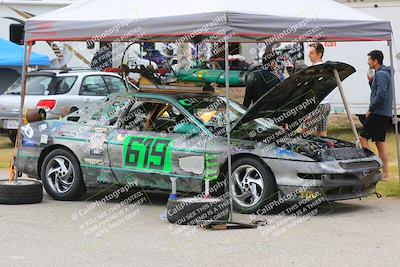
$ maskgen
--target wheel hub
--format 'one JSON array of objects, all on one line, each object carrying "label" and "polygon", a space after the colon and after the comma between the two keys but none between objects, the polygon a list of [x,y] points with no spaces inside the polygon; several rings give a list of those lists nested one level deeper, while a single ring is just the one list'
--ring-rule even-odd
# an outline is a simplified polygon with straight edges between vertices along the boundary
[{"label": "wheel hub", "polygon": [[254,205],[261,200],[264,189],[263,177],[262,176],[258,169],[253,166],[249,165],[241,165],[234,170],[232,176],[233,182],[231,186],[232,188],[233,198],[235,202],[242,206],[246,207],[250,207]]},{"label": "wheel hub", "polygon": [[60,155],[55,157],[49,161],[46,167],[46,178],[52,190],[58,193],[64,193],[71,189],[75,176],[75,171],[73,167],[72,162],[67,158]]}]

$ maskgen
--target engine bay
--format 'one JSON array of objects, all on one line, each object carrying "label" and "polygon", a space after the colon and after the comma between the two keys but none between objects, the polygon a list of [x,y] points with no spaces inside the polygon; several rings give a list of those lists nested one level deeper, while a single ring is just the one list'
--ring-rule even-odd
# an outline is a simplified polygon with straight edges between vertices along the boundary
[{"label": "engine bay", "polygon": [[368,157],[373,154],[370,151],[358,148],[353,144],[349,142],[332,138],[324,137],[310,136],[300,138],[296,139],[296,142],[287,142],[287,140],[283,143],[277,142],[276,144],[282,148],[288,150],[298,153],[311,158],[317,161],[325,161],[338,160],[355,159]]}]

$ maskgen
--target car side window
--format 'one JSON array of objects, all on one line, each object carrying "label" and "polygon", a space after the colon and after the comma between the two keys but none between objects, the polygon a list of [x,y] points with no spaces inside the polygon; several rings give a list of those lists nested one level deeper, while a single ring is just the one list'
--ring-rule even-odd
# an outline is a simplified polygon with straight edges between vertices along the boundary
[{"label": "car side window", "polygon": [[110,94],[115,93],[121,92],[125,92],[126,91],[126,87],[122,79],[118,77],[110,76],[103,76],[103,78],[108,88]]},{"label": "car side window", "polygon": [[108,95],[108,91],[104,81],[102,77],[101,76],[93,75],[94,76],[89,76],[85,77],[82,83],[81,88],[80,94],[82,95],[89,96],[104,96]]},{"label": "car side window", "polygon": [[101,99],[93,101],[88,105],[70,114],[65,117],[66,120],[73,121],[95,126],[95,125],[104,126],[111,126],[115,125],[118,120],[125,113],[126,109],[130,107],[132,102],[135,106],[135,100],[125,98],[118,95],[116,96],[109,96],[104,99]]},{"label": "car side window", "polygon": [[142,131],[151,131],[161,133],[170,133],[174,131],[174,127],[179,123],[190,122],[185,115],[182,114],[176,107],[171,104],[167,102],[159,101],[155,102],[149,101],[147,102],[145,101],[138,105],[133,106],[123,119],[124,123],[123,128],[127,130]]},{"label": "car side window", "polygon": [[73,86],[76,80],[77,80],[77,76],[66,76],[64,77],[59,77],[55,78],[51,85],[49,87],[49,95],[56,95],[65,94],[69,92]]},{"label": "car side window", "polygon": [[141,131],[145,131],[145,127],[147,119],[158,104],[159,103],[143,102],[139,102],[135,104],[137,105],[133,105],[130,110],[126,113],[123,119],[123,125],[122,127],[127,130]]}]

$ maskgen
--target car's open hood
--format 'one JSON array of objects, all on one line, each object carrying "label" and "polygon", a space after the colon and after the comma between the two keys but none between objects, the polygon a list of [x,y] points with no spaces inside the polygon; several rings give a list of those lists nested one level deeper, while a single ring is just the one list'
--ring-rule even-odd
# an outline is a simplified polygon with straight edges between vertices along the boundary
[{"label": "car's open hood", "polygon": [[289,124],[302,118],[315,109],[318,105],[330,92],[334,90],[337,86],[334,76],[333,70],[337,69],[339,76],[342,81],[350,75],[355,72],[355,68],[345,63],[335,62],[326,62],[326,63],[308,67],[294,74],[276,86],[265,94],[255,103],[247,111],[241,118],[232,124],[232,130],[238,129],[244,124],[258,118],[266,118],[273,119],[276,124],[283,125],[285,122]]}]

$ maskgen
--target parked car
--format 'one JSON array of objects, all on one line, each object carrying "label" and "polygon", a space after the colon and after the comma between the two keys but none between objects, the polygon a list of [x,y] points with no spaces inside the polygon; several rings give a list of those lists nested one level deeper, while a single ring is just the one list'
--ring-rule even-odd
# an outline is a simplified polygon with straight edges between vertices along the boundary
[{"label": "parked car", "polygon": [[[46,119],[57,119],[66,113],[74,111],[80,108],[89,102],[99,100],[110,94],[124,92],[128,91],[125,82],[117,74],[87,70],[67,70],[42,70],[30,72],[27,81],[27,90],[25,100],[24,108],[42,108],[46,113]],[[0,96],[0,133],[4,135],[8,135],[14,143],[18,125],[19,110],[21,98],[20,94],[21,88],[21,77],[8,88],[4,94]]]},{"label": "parked car", "polygon": [[[205,178],[214,182],[225,180],[227,175],[227,150],[232,154],[232,177],[231,190],[235,209],[245,213],[255,213],[277,197],[289,196],[294,200],[308,199],[319,195],[330,201],[364,197],[375,192],[376,183],[381,179],[380,169],[383,163],[371,151],[357,147],[352,143],[332,138],[302,135],[293,130],[289,131],[276,124],[287,125],[306,117],[317,108],[320,101],[336,87],[333,70],[337,69],[341,80],[345,79],[355,71],[349,64],[328,62],[299,71],[268,92],[246,111],[242,106],[234,102],[229,105],[231,125],[231,145],[227,145],[226,128],[226,98],[213,92],[171,94],[166,92],[139,92],[107,97],[103,103],[81,109],[60,120],[35,122],[24,126],[19,170],[28,175],[40,179],[49,195],[57,200],[74,200],[83,194],[86,188],[111,183],[123,185],[130,184],[140,187],[167,190],[171,188],[170,177],[177,177],[177,190],[184,192],[201,192]],[[285,139],[272,140],[280,133],[284,134]]]}]

